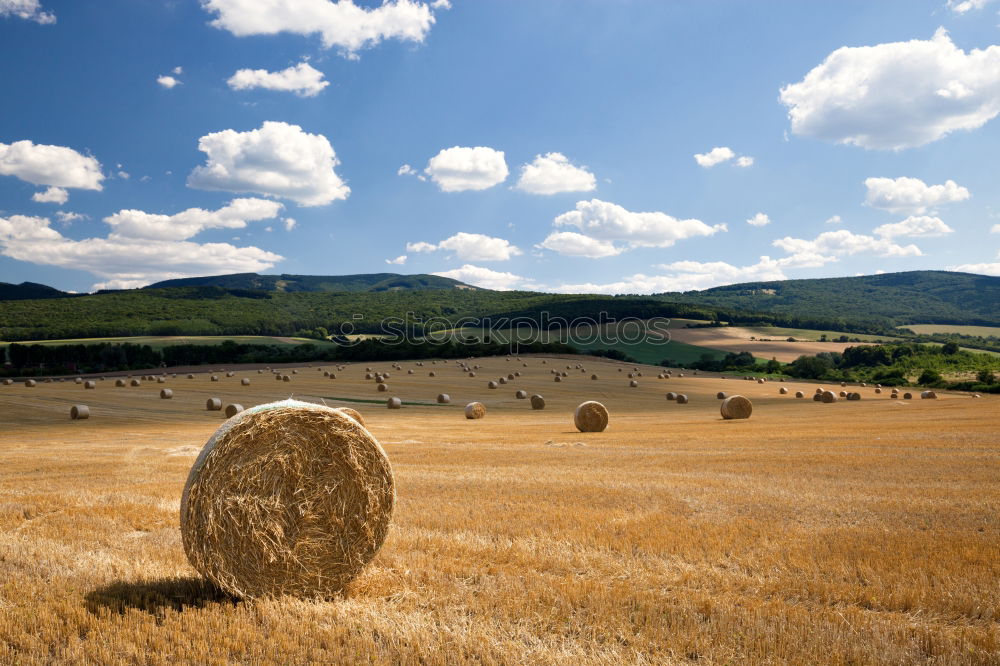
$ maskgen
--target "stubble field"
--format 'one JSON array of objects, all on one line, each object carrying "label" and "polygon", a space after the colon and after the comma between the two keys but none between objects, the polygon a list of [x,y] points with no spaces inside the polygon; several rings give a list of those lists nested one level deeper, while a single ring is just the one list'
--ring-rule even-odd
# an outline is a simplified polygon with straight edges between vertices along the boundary
[{"label": "stubble field", "polygon": [[[480,359],[475,379],[460,372],[455,362],[370,366],[390,372],[389,393],[377,393],[360,363],[324,379],[331,366],[300,368],[287,383],[249,369],[211,383],[207,374],[118,389],[109,378],[92,391],[71,383],[0,386],[0,663],[352,663],[455,664],[869,663],[1000,664],[1000,400],[942,393],[938,400],[896,401],[861,387],[862,401],[826,405],[807,399],[817,385],[698,377],[656,379],[657,369],[643,366],[638,388],[628,388],[629,366],[593,358]],[[390,536],[375,562],[339,598],[324,601],[281,599],[247,602],[226,598],[201,581],[185,559],[178,527],[179,496],[194,456],[224,418],[203,408],[209,396],[248,406],[291,396],[359,409],[391,458],[399,497]],[[611,426],[603,433],[580,434],[572,426],[572,408],[585,399],[601,400],[611,411]],[[749,396],[755,404],[751,420],[722,421],[715,393],[719,390]],[[513,394],[520,388],[546,396],[547,408],[537,412]],[[486,419],[466,421],[461,410],[472,399],[487,404]],[[90,405],[90,421],[69,421],[72,404]],[[517,371],[523,375],[493,391],[486,382]],[[806,400],[778,394],[779,385],[807,392]],[[686,393],[691,404],[666,401],[666,391]],[[399,412],[384,409],[387,395],[406,402]],[[451,405],[433,405],[439,391],[451,394]],[[570,374],[560,384],[552,381],[551,368]],[[158,399],[163,387],[174,390],[173,400]]]}]

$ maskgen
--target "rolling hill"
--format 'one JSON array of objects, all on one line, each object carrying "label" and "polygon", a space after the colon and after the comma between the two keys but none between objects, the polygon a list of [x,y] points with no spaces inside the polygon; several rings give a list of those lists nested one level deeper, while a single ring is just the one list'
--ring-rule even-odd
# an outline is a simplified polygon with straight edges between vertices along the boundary
[{"label": "rolling hill", "polygon": [[69,297],[74,295],[45,285],[29,282],[23,282],[19,284],[13,284],[0,282],[0,301],[59,298]]},{"label": "rolling hill", "polygon": [[143,289],[155,289],[185,287],[218,287],[226,289],[256,290],[274,292],[377,292],[410,290],[459,289],[475,290],[480,289],[450,278],[426,274],[406,275],[390,273],[361,274],[337,276],[317,276],[284,274],[278,275],[262,275],[254,273],[235,274],[165,280],[148,286]]}]

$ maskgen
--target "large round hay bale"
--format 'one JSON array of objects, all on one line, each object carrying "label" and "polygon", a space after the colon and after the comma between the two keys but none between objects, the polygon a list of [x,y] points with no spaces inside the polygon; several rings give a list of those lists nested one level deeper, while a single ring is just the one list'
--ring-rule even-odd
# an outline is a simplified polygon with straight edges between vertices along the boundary
[{"label": "large round hay bale", "polygon": [[361,413],[353,408],[347,407],[339,407],[334,409],[338,411],[352,419],[361,425],[366,427],[366,423]]},{"label": "large round hay bale", "polygon": [[813,394],[813,401],[817,402],[821,402],[822,400],[823,394],[821,393],[817,393]]},{"label": "large round hay bale", "polygon": [[921,392],[920,397],[922,399],[936,399],[937,395],[934,391],[930,390],[926,390]]},{"label": "large round hay bale", "polygon": [[428,373],[430,377],[435,377],[436,375],[437,374],[433,371],[431,371]]},{"label": "large round hay bale", "polygon": [[593,380],[598,380],[599,378],[600,377],[596,374],[592,374],[590,379]]},{"label": "large round hay bale", "polygon": [[839,397],[844,398],[846,398],[848,394],[847,392],[842,390],[842,391],[839,392]]},{"label": "large round hay bale", "polygon": [[476,373],[472,371],[469,371],[468,374],[469,377],[475,377],[476,375]]},{"label": "large round hay bale", "polygon": [[518,399],[527,399],[528,395],[526,391],[524,390],[519,390],[515,392],[515,398]]},{"label": "large round hay bale", "polygon": [[856,392],[848,392],[847,396],[847,400],[852,401],[857,401],[861,399],[861,397],[860,393]]},{"label": "large round hay bale", "polygon": [[554,381],[557,382],[557,383],[562,381],[562,377],[560,375],[556,375],[554,378]]},{"label": "large round hay bale", "polygon": [[186,555],[196,570],[227,593],[246,598],[293,595],[305,598],[331,598],[353,579],[377,553],[387,535],[395,499],[393,474],[384,450],[363,426],[337,409],[292,400],[259,406],[236,414],[218,429],[196,460],[184,488],[181,504],[181,533]]},{"label": "large round hay bale", "polygon": [[472,402],[467,404],[464,410],[465,416],[468,419],[483,419],[486,413],[486,408],[481,402]]},{"label": "large round hay bale", "polygon": [[225,377],[229,378],[233,377],[235,374],[234,372],[230,371],[228,373],[227,371]]},{"label": "large round hay bale", "polygon": [[912,399],[912,394],[908,392],[903,394],[903,398],[904,400],[908,400]]},{"label": "large round hay bale", "polygon": [[438,404],[449,404],[451,400],[449,394],[442,393],[437,396],[436,400]]},{"label": "large round hay bale", "polygon": [[377,384],[377,388],[378,392],[387,392],[388,390],[388,385],[383,383]]},{"label": "large round hay bale", "polygon": [[728,395],[724,392],[721,391],[716,394],[717,399],[724,400],[727,396]]},{"label": "large round hay bale", "polygon": [[171,389],[162,389],[159,394],[161,399],[172,399],[173,394]]},{"label": "large round hay bale", "polygon": [[499,384],[495,381],[489,381],[488,384],[488,389],[497,389]]},{"label": "large round hay bale", "polygon": [[372,380],[373,378],[373,374],[371,373],[366,373],[365,378],[367,380]]},{"label": "large round hay bale", "polygon": [[74,379],[74,383],[78,384],[82,384],[83,382],[83,381],[82,377],[77,377]]},{"label": "large round hay bale", "polygon": [[608,427],[609,417],[608,411],[604,405],[595,401],[586,401],[578,406],[574,413],[574,423],[578,430],[582,432],[602,432]]},{"label": "large round hay bale", "polygon": [[638,381],[633,379],[633,380],[630,381],[629,385],[631,388],[635,388],[639,386]]},{"label": "large round hay bale", "polygon": [[195,379],[195,376],[196,375],[188,373],[186,378],[190,380],[191,379]]},{"label": "large round hay bale", "polygon": [[138,379],[132,379],[130,383],[131,387],[136,387],[141,386],[141,381]]},{"label": "large round hay bale", "polygon": [[244,378],[242,379],[241,380],[241,385],[246,386],[250,385],[250,379],[248,378]]},{"label": "large round hay bale", "polygon": [[217,398],[209,398],[206,402],[206,411],[220,411],[222,408],[222,403],[221,399]]},{"label": "large round hay bale", "polygon": [[2,383],[6,386],[12,385],[14,383],[12,379],[4,379]]},{"label": "large round hay bale", "polygon": [[386,405],[388,409],[401,409],[402,405],[401,399],[397,397],[392,397],[387,400]]},{"label": "large round hay bale", "polygon": [[115,386],[118,387],[125,387],[126,383],[124,379],[117,379],[115,382]]},{"label": "large round hay bale", "polygon": [[498,381],[499,384],[504,385],[508,383],[508,379],[505,377],[500,377]]},{"label": "large round hay bale", "polygon": [[281,381],[283,380],[283,376],[280,374],[275,374],[274,376],[277,381]]},{"label": "large round hay bale", "polygon": [[676,399],[676,403],[679,404],[688,404],[689,400],[687,395],[685,394],[678,394]]},{"label": "large round hay bale", "polygon": [[667,392],[665,396],[667,400],[674,401],[678,398],[678,394],[674,392]]},{"label": "large round hay bale", "polygon": [[820,395],[820,401],[826,404],[834,403],[838,401],[838,396],[833,391],[825,390]]},{"label": "large round hay bale", "polygon": [[96,382],[92,380],[88,380],[83,383],[84,388],[87,389],[96,389]]},{"label": "large round hay bale", "polygon": [[166,383],[166,378],[162,376],[156,378],[157,383]]},{"label": "large round hay bale", "polygon": [[750,417],[752,412],[752,402],[747,398],[740,395],[734,395],[726,398],[720,406],[720,412],[723,419],[746,419]]},{"label": "large round hay bale", "polygon": [[90,415],[89,407],[85,405],[73,405],[70,410],[70,416],[71,420],[84,420],[89,419]]},{"label": "large round hay bale", "polygon": [[804,398],[804,393],[801,391],[796,391],[795,396],[795,398],[801,399]]},{"label": "large round hay bale", "polygon": [[545,408],[545,401],[542,395],[535,394],[530,397],[530,402],[532,410],[541,410]]},{"label": "large round hay bale", "polygon": [[815,393],[817,394],[821,394],[826,390],[821,387],[817,387]]},{"label": "large round hay bale", "polygon": [[765,379],[761,378],[757,380],[758,385],[759,384],[764,384],[764,380]]},{"label": "large round hay bale", "polygon": [[785,387],[781,387],[779,390],[779,394],[783,395],[788,394],[788,389]]},{"label": "large round hay bale", "polygon": [[408,369],[407,374],[412,375],[414,374],[414,370],[412,369]]},{"label": "large round hay bale", "polygon": [[219,377],[216,375],[211,375],[210,380],[212,382],[217,382],[219,381]]},{"label": "large round hay bale", "polygon": [[845,387],[847,386],[846,382],[841,382],[841,387]]},{"label": "large round hay bale", "polygon": [[875,394],[881,394],[882,391],[881,388],[877,388],[877,386],[874,390]]},{"label": "large round hay bale", "polygon": [[283,375],[281,378],[283,382],[289,382],[291,381],[291,377],[290,376],[286,374],[287,375]]}]

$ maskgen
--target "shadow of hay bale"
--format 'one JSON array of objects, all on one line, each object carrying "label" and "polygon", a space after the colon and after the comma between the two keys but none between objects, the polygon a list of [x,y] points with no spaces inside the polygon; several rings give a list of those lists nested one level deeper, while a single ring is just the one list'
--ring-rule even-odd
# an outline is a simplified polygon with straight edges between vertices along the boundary
[{"label": "shadow of hay bale", "polygon": [[93,590],[85,595],[85,606],[90,613],[97,615],[109,611],[123,616],[130,608],[149,613],[161,620],[168,610],[179,612],[192,608],[199,609],[211,604],[227,603],[235,606],[242,601],[227,594],[203,578],[192,576],[133,582],[119,581]]}]

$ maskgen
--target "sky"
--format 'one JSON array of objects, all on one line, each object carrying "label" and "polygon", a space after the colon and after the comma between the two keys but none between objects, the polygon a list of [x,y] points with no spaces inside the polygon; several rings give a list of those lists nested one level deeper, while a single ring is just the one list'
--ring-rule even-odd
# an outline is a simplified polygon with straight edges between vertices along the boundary
[{"label": "sky", "polygon": [[391,0],[0,0],[0,282],[35,281],[70,291],[139,287],[168,278],[245,272],[332,275],[363,273],[435,273],[487,288],[620,294],[684,291],[747,281],[844,276],[934,268],[1000,275],[1000,0]]}]

